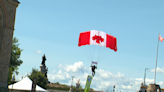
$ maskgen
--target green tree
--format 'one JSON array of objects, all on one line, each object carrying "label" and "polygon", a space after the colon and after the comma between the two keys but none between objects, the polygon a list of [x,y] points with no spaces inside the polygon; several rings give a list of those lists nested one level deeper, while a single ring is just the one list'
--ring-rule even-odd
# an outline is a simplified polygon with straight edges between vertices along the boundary
[{"label": "green tree", "polygon": [[48,83],[48,80],[43,73],[38,70],[39,69],[32,68],[32,71],[30,75],[27,76],[32,80],[35,78],[37,79],[37,85],[38,85],[43,88],[46,88],[46,84]]},{"label": "green tree", "polygon": [[58,82],[54,83],[60,85],[60,83]]},{"label": "green tree", "polygon": [[8,84],[11,84],[11,81],[13,73],[15,73],[17,76],[19,72],[18,71],[19,68],[17,67],[20,66],[23,62],[20,58],[21,53],[23,50],[19,48],[20,43],[19,45],[18,41],[20,41],[15,37],[14,36],[12,43],[12,48],[10,60],[9,72],[8,79]]}]

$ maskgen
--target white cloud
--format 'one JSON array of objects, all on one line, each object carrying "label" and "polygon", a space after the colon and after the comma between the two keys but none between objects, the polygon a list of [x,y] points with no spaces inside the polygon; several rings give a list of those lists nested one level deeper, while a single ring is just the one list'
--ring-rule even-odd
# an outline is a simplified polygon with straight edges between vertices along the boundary
[{"label": "white cloud", "polygon": [[37,50],[36,53],[40,54],[41,52],[41,50]]},{"label": "white cloud", "polygon": [[122,88],[125,89],[131,89],[133,87],[131,86],[126,86],[122,85]]},{"label": "white cloud", "polygon": [[154,79],[149,79],[147,78],[145,79],[146,83],[151,84],[149,83],[154,83]]},{"label": "white cloud", "polygon": [[113,74],[108,71],[105,71],[101,69],[96,71],[96,75],[104,79],[111,79],[120,78],[124,78],[124,74],[121,74],[119,71],[117,74]]},{"label": "white cloud", "polygon": [[67,72],[72,73],[80,73],[78,72],[83,73],[86,71],[87,71],[85,66],[84,66],[82,62],[75,62],[74,65],[68,65],[62,66],[60,63],[59,68],[60,69],[62,69]]},{"label": "white cloud", "polygon": [[48,74],[48,79],[52,82],[57,82],[61,81],[68,82],[66,81],[72,77],[68,74],[69,73],[64,72],[61,70],[60,70],[55,74],[56,73],[50,74]]},{"label": "white cloud", "polygon": [[57,71],[53,70],[53,74],[54,73]]},{"label": "white cloud", "polygon": [[[164,73],[164,66],[163,68],[163,69],[162,69],[158,67],[157,66],[156,72],[159,73]],[[155,72],[155,69],[152,69],[151,72]]]},{"label": "white cloud", "polygon": [[[96,72],[96,74],[93,79],[92,82],[91,88],[94,88],[96,90],[101,90],[102,88],[106,89],[113,90],[113,85],[116,84],[116,88],[117,90],[121,90],[123,92],[128,92],[125,90],[129,90],[133,92],[140,88],[141,82],[143,82],[143,79],[141,78],[133,78],[129,79],[125,77],[125,75],[119,72],[115,74],[111,73],[111,72],[100,69],[97,69]],[[52,74],[48,74],[48,77],[51,82],[55,82],[60,81],[58,82],[70,85],[72,80],[71,81],[71,76],[73,75],[75,76],[73,80],[73,85],[77,85],[74,83],[76,83],[78,78],[80,79],[80,82],[83,88],[85,87],[86,81],[88,75],[91,75],[91,71],[89,67],[87,71],[87,69],[82,62],[76,62],[72,65],[65,65],[59,64],[59,71]],[[148,78],[147,81],[149,81]],[[132,83],[132,87],[131,85]]]},{"label": "white cloud", "polygon": [[[143,78],[128,78],[123,74],[119,72],[117,73],[113,73],[105,70],[99,69],[97,69],[94,77],[91,84],[91,88],[94,88],[94,90],[101,91],[103,87],[104,90],[113,90],[113,86],[115,83],[116,87],[116,92],[136,92],[138,88],[139,89],[140,89],[141,83],[144,81]],[[87,77],[89,75],[91,75],[91,70],[88,66],[88,68],[84,67],[86,66],[82,63],[84,62],[75,62],[74,64],[70,65],[65,65],[59,64],[59,70],[55,70],[51,73],[48,73],[48,78],[50,82],[59,82],[63,84],[70,85],[71,85],[72,81],[72,80],[71,76],[74,75],[73,84],[75,86],[78,78],[79,80],[80,78],[80,82],[83,88],[84,88],[86,83]],[[146,84],[149,84],[154,82],[154,79],[150,79],[146,78]],[[164,81],[159,81],[161,82],[157,82],[162,88],[164,85]]]},{"label": "white cloud", "polygon": [[161,85],[164,85],[164,82],[162,81],[157,84]]}]

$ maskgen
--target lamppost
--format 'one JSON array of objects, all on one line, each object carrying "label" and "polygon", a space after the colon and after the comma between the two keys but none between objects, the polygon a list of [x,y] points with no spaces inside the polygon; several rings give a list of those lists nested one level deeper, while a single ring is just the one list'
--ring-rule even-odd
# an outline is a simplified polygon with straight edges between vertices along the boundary
[{"label": "lamppost", "polygon": [[76,84],[76,88],[77,92],[78,92],[78,88],[80,87],[80,79],[78,79]]},{"label": "lamppost", "polygon": [[115,83],[113,87],[113,92],[115,92]]},{"label": "lamppost", "polygon": [[73,80],[74,76],[72,74],[72,79],[71,88],[71,92],[73,92],[72,86],[73,84]]},{"label": "lamppost", "polygon": [[145,86],[145,82],[146,74],[146,69],[147,69],[149,68],[145,68],[144,80],[144,84]]},{"label": "lamppost", "polygon": [[74,76],[72,76],[72,82],[71,87],[73,84],[73,80]]}]

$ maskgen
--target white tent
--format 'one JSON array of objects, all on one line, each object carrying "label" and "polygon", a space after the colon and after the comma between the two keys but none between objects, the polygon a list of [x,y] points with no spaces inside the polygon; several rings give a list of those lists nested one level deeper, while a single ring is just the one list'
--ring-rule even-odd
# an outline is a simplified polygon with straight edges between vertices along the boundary
[{"label": "white tent", "polygon": [[[26,90],[30,91],[32,87],[32,80],[27,77],[22,80],[16,83],[12,84],[8,86],[9,89],[20,90]],[[43,92],[50,92],[46,90],[37,85],[36,86],[36,91]]]}]

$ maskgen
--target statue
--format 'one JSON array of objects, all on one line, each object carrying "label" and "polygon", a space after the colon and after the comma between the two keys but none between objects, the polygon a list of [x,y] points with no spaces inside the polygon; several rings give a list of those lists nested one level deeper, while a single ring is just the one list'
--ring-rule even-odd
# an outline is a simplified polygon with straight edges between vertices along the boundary
[{"label": "statue", "polygon": [[40,71],[45,74],[45,77],[47,77],[47,73],[48,69],[45,64],[46,58],[44,53],[44,56],[42,58],[42,62],[40,67]]},{"label": "statue", "polygon": [[[40,73],[41,71],[47,79],[47,74],[48,70],[48,69],[45,64],[46,58],[45,53],[42,58],[42,62],[40,66]],[[50,82],[49,80],[48,82],[48,78],[47,81],[49,84]]]},{"label": "statue", "polygon": [[42,58],[42,65],[46,66],[45,65],[45,63],[46,59],[45,54],[44,55]]}]

